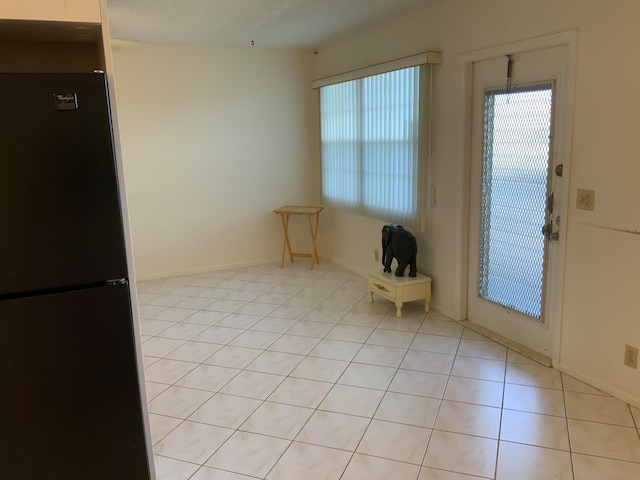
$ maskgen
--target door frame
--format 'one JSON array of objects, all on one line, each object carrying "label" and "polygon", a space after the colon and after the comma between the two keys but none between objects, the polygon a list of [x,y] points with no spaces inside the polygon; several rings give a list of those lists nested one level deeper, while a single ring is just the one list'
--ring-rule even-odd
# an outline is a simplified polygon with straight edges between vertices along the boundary
[{"label": "door frame", "polygon": [[471,138],[473,75],[473,62],[560,46],[568,46],[568,63],[566,72],[567,78],[561,80],[557,85],[557,95],[562,98],[562,108],[555,110],[555,118],[558,134],[554,147],[554,154],[562,159],[564,180],[565,184],[561,194],[561,223],[559,227],[558,254],[548,272],[548,295],[546,299],[546,310],[550,326],[553,330],[553,347],[552,362],[554,366],[559,364],[560,355],[563,293],[564,287],[564,272],[570,184],[570,164],[572,140],[577,46],[578,34],[577,30],[573,30],[469,52],[461,54],[460,68],[463,84],[462,104],[464,124],[460,131],[458,139],[463,148],[463,157],[457,177],[459,180],[458,184],[456,212],[456,254],[454,258],[454,274],[456,278],[454,285],[454,313],[457,319],[462,320],[467,318],[467,292],[470,205],[471,159],[472,149]]}]

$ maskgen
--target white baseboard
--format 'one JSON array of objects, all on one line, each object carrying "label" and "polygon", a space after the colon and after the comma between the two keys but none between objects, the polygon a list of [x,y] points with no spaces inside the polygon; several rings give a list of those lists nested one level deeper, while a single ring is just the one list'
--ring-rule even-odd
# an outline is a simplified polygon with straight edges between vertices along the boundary
[{"label": "white baseboard", "polygon": [[324,259],[328,260],[333,263],[365,278],[367,278],[367,271],[359,268],[354,265],[342,261],[332,257],[333,256],[323,253],[319,255],[321,260]]},{"label": "white baseboard", "polygon": [[506,347],[544,366],[548,367],[552,367],[552,359],[541,354],[525,346],[511,340],[499,334],[468,320],[458,320],[457,323],[490,339],[497,343]]},{"label": "white baseboard", "polygon": [[557,368],[562,372],[593,387],[637,408],[640,408],[640,398],[634,395],[632,395],[607,383],[584,374],[560,362]]},{"label": "white baseboard", "polygon": [[[136,272],[136,281],[138,282],[168,278],[175,276],[200,274],[206,272],[218,271],[239,268],[271,264],[273,263],[278,264],[281,260],[280,256],[270,259],[240,262],[220,265],[211,265],[197,268],[176,270],[141,274]],[[368,275],[368,270],[364,270],[354,265],[335,258],[325,253],[319,253],[320,260],[325,259],[366,279]],[[430,304],[430,310],[439,313],[452,319],[455,319],[453,312],[448,309],[443,307],[432,300]]]},{"label": "white baseboard", "polygon": [[254,266],[265,265],[274,263],[279,264],[281,260],[280,257],[271,259],[255,261],[240,262],[220,265],[213,265],[195,268],[145,274],[136,274],[137,281],[142,281],[167,278],[175,276],[197,274],[207,272],[249,267]]}]

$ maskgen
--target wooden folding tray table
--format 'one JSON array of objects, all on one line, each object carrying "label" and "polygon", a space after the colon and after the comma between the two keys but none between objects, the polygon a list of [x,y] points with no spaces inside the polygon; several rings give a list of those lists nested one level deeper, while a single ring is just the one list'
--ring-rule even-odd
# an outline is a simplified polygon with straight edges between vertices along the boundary
[{"label": "wooden folding tray table", "polygon": [[[310,268],[313,269],[315,263],[319,263],[317,248],[317,237],[319,218],[319,213],[323,210],[324,206],[297,206],[287,205],[275,209],[274,213],[281,215],[284,233],[284,240],[282,249],[281,264],[282,268],[284,264],[285,251],[288,249],[289,255],[292,263],[294,260],[293,256],[311,258],[311,264]],[[290,243],[288,233],[289,215],[307,215],[312,242],[312,253],[303,253],[293,252]],[[312,221],[312,216],[315,216],[315,229]]]}]

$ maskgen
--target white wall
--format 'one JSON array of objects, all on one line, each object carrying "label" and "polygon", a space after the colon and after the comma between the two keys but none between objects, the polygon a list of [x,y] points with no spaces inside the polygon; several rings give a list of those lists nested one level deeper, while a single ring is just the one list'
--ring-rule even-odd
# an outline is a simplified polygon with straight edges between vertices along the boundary
[{"label": "white wall", "polygon": [[281,222],[271,210],[283,204],[317,202],[318,188],[312,184],[314,177],[309,153],[314,144],[310,138],[314,131],[316,107],[311,89],[312,51],[267,49],[255,47],[229,48],[155,45],[113,41],[116,92],[136,270],[139,279],[246,264],[253,264],[279,258],[282,239]]},{"label": "white wall", "polygon": [[[636,0],[482,0],[448,0],[416,13],[353,35],[320,49],[315,61],[317,78],[429,50],[441,50],[444,64],[438,67],[435,130],[435,162],[432,180],[437,189],[437,206],[433,209],[428,232],[418,236],[418,270],[433,276],[433,308],[456,317],[464,289],[456,275],[460,258],[455,246],[464,223],[458,212],[462,211],[464,155],[462,142],[464,127],[462,54],[476,50],[570,30],[578,29],[578,44],[570,187],[570,196],[559,368],[640,406],[640,372],[622,365],[625,343],[640,347],[640,200],[640,144],[637,139],[640,128],[640,28],[640,2]],[[319,239],[320,252],[360,272],[376,266],[372,250],[378,247],[382,222],[335,211],[326,211]],[[596,208],[593,213],[575,210],[576,189],[581,188],[596,190]]]}]

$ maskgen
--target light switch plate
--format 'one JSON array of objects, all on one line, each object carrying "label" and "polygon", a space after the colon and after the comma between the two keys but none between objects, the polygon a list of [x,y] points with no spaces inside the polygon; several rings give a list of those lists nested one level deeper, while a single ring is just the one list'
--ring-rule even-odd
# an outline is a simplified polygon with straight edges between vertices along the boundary
[{"label": "light switch plate", "polygon": [[595,203],[595,190],[590,190],[578,189],[577,194],[576,204],[576,208],[589,211],[594,211]]}]

